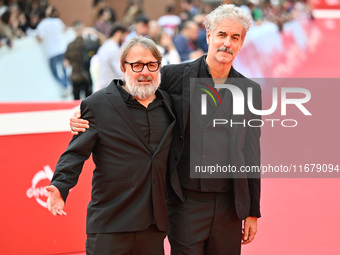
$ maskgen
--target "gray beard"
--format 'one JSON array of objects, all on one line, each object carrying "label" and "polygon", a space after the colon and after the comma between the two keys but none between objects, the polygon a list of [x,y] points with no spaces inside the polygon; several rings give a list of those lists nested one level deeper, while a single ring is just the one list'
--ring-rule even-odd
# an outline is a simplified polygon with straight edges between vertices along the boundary
[{"label": "gray beard", "polygon": [[126,75],[126,87],[129,93],[134,97],[140,99],[146,99],[154,95],[159,86],[159,85],[161,81],[161,75],[159,72],[158,78],[153,82],[149,85],[138,85],[138,81],[136,80],[132,80],[132,78],[128,75]]}]

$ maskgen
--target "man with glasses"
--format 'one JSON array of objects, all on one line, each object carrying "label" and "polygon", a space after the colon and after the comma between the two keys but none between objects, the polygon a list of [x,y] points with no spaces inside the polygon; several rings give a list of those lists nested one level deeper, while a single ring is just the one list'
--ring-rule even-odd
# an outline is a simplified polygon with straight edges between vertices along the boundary
[{"label": "man with glasses", "polygon": [[93,94],[81,103],[81,113],[84,118],[91,122],[91,126],[86,132],[73,137],[68,147],[59,160],[50,186],[46,188],[49,193],[47,203],[49,211],[54,215],[65,215],[64,205],[70,189],[76,184],[85,160],[92,154],[95,165],[93,176],[91,198],[87,211],[87,224],[86,228],[87,236],[86,248],[87,254],[94,255],[124,254],[153,255],[164,254],[163,244],[167,229],[167,214],[165,192],[166,166],[175,119],[171,110],[170,97],[158,88],[160,81],[160,74],[159,70],[162,56],[154,42],[148,38],[136,37],[126,43],[123,48],[120,61],[124,79],[114,79],[109,86]]}]

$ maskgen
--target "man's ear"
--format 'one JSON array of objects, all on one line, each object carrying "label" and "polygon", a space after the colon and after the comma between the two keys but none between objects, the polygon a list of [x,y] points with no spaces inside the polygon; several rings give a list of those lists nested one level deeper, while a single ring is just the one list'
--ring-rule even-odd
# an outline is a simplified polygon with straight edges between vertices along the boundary
[{"label": "man's ear", "polygon": [[210,41],[211,33],[209,29],[206,34],[206,39],[207,45],[210,45]]}]

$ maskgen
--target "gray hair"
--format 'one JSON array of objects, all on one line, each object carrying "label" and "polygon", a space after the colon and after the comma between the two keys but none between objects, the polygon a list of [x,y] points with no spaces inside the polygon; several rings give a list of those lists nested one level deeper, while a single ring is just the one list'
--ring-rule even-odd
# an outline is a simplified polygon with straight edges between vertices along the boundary
[{"label": "gray hair", "polygon": [[152,54],[156,59],[157,61],[161,62],[162,58],[162,55],[158,49],[157,46],[154,41],[146,37],[140,36],[135,36],[126,42],[123,47],[121,51],[120,64],[121,70],[124,70],[124,65],[128,54],[130,50],[133,46],[139,45],[150,50]]},{"label": "gray hair", "polygon": [[249,14],[245,13],[242,9],[238,7],[233,4],[225,4],[220,6],[208,14],[205,19],[203,23],[204,24],[207,31],[213,32],[216,27],[222,20],[226,18],[231,19],[242,24],[243,28],[243,34],[242,36],[243,40],[252,23],[252,18]]}]

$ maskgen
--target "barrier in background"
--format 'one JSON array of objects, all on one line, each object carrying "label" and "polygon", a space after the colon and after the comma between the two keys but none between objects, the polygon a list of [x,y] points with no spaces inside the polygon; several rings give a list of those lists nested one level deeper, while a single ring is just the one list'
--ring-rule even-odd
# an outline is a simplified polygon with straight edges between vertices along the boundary
[{"label": "barrier in background", "polygon": [[93,166],[92,160],[88,160],[85,164],[77,186],[73,188],[66,203],[65,210],[69,214],[64,217],[54,217],[46,208],[47,195],[44,187],[48,185],[53,174],[57,161],[66,148],[72,136],[67,122],[75,107],[79,107],[79,101],[60,103],[0,104],[0,160],[1,164],[0,183],[2,197],[0,205],[1,216],[0,223],[0,253],[8,255],[15,254],[35,255],[50,254],[55,254],[84,251],[86,237],[85,230],[86,208],[89,201]]},{"label": "barrier in background", "polygon": [[311,4],[313,5],[314,9],[340,9],[340,0],[311,0]]},{"label": "barrier in background", "polygon": [[309,54],[315,50],[322,38],[322,34],[316,25],[310,20],[305,19],[298,21],[292,21],[285,24],[282,32],[279,32],[278,27],[274,24],[270,22],[265,22],[260,26],[254,25],[247,34],[245,44],[232,64],[236,69],[247,77],[254,78],[258,78],[263,77],[268,78],[272,77],[279,78],[289,77],[294,69],[304,63],[307,59]]},{"label": "barrier in background", "polygon": [[[0,47],[0,101],[4,102],[23,101],[55,101],[62,100],[62,87],[53,76],[49,66],[48,58],[42,44],[41,45],[35,37],[28,37],[16,40],[14,40],[12,49],[6,46]],[[64,35],[65,42],[70,42],[75,38],[75,34],[72,29],[68,29]]]}]

